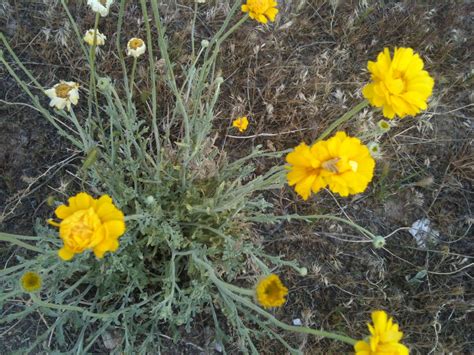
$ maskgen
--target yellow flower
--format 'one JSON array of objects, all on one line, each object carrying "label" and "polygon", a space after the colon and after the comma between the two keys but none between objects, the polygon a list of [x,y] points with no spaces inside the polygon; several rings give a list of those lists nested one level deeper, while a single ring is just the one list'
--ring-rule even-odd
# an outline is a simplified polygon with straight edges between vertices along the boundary
[{"label": "yellow flower", "polygon": [[273,0],[247,0],[246,4],[242,5],[241,10],[246,13],[248,12],[250,17],[251,18],[261,23],[267,23],[269,19],[272,23],[274,21],[277,14],[279,10],[276,8],[277,2]]},{"label": "yellow flower", "polygon": [[363,90],[363,95],[372,105],[383,109],[383,114],[386,118],[393,119],[396,115],[402,118],[408,115],[415,115],[427,108],[427,100],[431,96],[434,84],[434,81],[427,71],[423,70],[424,64],[422,59],[410,48],[395,48],[393,59],[392,59],[388,48],[384,48],[384,51],[379,54],[376,62],[368,61],[368,69],[371,74],[372,82],[365,86]]},{"label": "yellow flower", "polygon": [[266,308],[277,307],[282,306],[286,301],[285,297],[288,293],[288,289],[283,285],[279,277],[275,274],[271,274],[264,278],[259,281],[256,287],[256,297],[259,304]]},{"label": "yellow flower", "polygon": [[59,227],[59,234],[65,245],[57,252],[60,258],[67,261],[73,258],[74,254],[81,253],[86,250],[93,250],[96,257],[102,258],[105,252],[110,251],[116,251],[119,246],[118,239],[125,231],[124,214],[113,204],[112,200],[108,195],[104,195],[97,199],[92,198],[89,194],[82,192],[68,199],[69,206],[65,205],[60,205],[55,211],[56,216],[63,221],[57,223],[49,220],[50,224]]},{"label": "yellow flower", "polygon": [[146,46],[143,40],[138,38],[133,38],[128,41],[127,48],[127,55],[130,56],[137,58],[143,54],[144,54],[146,50]]},{"label": "yellow flower", "polygon": [[327,140],[317,142],[311,146],[302,143],[287,155],[286,160],[289,164],[287,178],[290,186],[295,185],[295,191],[306,201],[312,192],[315,193],[328,186],[331,191],[344,197],[350,194],[356,194],[364,191],[373,177],[375,162],[371,156],[369,150],[359,139],[347,136],[344,132],[337,132],[333,137]]},{"label": "yellow flower", "polygon": [[104,17],[108,15],[111,4],[112,6],[113,0],[87,0],[87,4],[91,7],[92,11],[99,13],[102,17]]},{"label": "yellow flower", "polygon": [[354,347],[356,355],[408,355],[409,351],[407,347],[399,342],[403,338],[403,333],[398,330],[398,324],[394,323],[391,317],[389,320],[385,311],[374,311],[372,314],[373,325],[367,324],[371,335],[370,335],[367,340],[362,340],[357,342]]},{"label": "yellow flower", "polygon": [[83,38],[86,43],[91,46],[93,46],[94,42],[94,36],[95,38],[96,46],[100,46],[105,44],[106,36],[98,31],[97,29],[97,33],[95,37],[94,34],[94,29],[90,29],[88,30],[87,30]]},{"label": "yellow flower", "polygon": [[239,117],[233,121],[232,126],[236,128],[241,132],[243,132],[247,129],[248,125],[248,118],[246,117]]},{"label": "yellow flower", "polygon": [[40,275],[38,273],[34,272],[27,272],[20,278],[20,283],[23,289],[27,292],[33,292],[37,291],[41,288],[42,284],[42,280]]},{"label": "yellow flower", "polygon": [[65,108],[69,111],[71,108],[71,104],[77,105],[79,98],[79,84],[72,82],[60,81],[60,83],[54,85],[52,89],[45,90],[46,95],[51,99],[50,106],[61,110]]}]

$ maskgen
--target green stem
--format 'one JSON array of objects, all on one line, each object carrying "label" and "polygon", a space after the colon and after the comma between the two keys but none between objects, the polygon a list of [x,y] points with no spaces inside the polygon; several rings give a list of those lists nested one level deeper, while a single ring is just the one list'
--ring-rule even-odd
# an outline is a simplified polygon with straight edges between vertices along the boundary
[{"label": "green stem", "polygon": [[45,251],[37,247],[31,245],[22,241],[18,240],[15,235],[2,233],[0,231],[0,241],[7,242],[21,247],[26,249],[40,253],[45,253]]},{"label": "green stem", "polygon": [[[151,87],[152,105],[152,126],[155,140],[156,150],[156,159],[159,160],[160,158],[160,154],[161,144],[160,140],[158,127],[157,122],[157,99],[156,86],[155,61],[153,53],[152,38],[150,23],[148,20],[148,15],[146,1],[144,0],[140,0],[143,16],[145,20],[145,24],[147,39],[149,66],[150,76],[152,88]],[[159,174],[159,169],[157,169],[155,173]]]},{"label": "green stem", "polygon": [[133,61],[131,74],[130,79],[130,98],[134,97],[133,96],[133,91],[135,75],[137,63],[138,58],[137,57],[133,57]]},{"label": "green stem", "polygon": [[255,291],[252,289],[248,289],[239,287],[228,283],[223,281],[221,281],[223,286],[232,291],[234,291],[241,294],[254,297],[253,296],[255,295]]},{"label": "green stem", "polygon": [[2,302],[8,299],[16,296],[17,295],[22,293],[22,291],[18,290],[14,290],[8,293],[0,294],[0,302]]},{"label": "green stem", "polygon": [[198,5],[197,1],[195,1],[194,6],[194,10],[192,23],[191,30],[191,39],[192,53],[192,57],[191,57],[194,61],[195,55],[195,27],[197,15]]},{"label": "green stem", "polygon": [[90,70],[89,91],[88,105],[89,109],[89,117],[89,122],[92,116],[92,100],[94,97],[96,104],[97,115],[98,114],[98,110],[97,93],[95,85],[96,81],[95,80],[95,58],[97,42],[97,35],[98,27],[100,16],[101,15],[97,12],[95,16],[94,31],[94,40],[92,46],[90,46],[89,55]]},{"label": "green stem", "polygon": [[344,223],[354,228],[363,234],[371,238],[377,238],[373,233],[366,229],[353,222],[343,218],[330,215],[310,215],[302,216],[298,215],[270,216],[266,215],[261,217],[255,216],[257,217],[248,217],[248,221],[267,223],[285,220],[287,221],[296,220],[300,220],[307,221],[312,220],[327,219],[336,221]]},{"label": "green stem", "polygon": [[83,38],[80,33],[77,24],[74,20],[70,12],[66,3],[65,4],[65,0],[61,0],[61,3],[67,15],[75,33],[77,38],[85,57],[89,59],[88,57],[87,50],[84,44],[83,43]]},{"label": "green stem", "polygon": [[2,277],[10,274],[19,270],[25,269],[31,265],[35,264],[37,262],[34,258],[33,260],[29,260],[19,264],[3,269],[0,270],[0,277]]},{"label": "green stem", "polygon": [[322,140],[331,134],[334,130],[354,116],[357,113],[370,104],[367,100],[363,100],[363,101],[354,107],[349,111],[347,112],[338,119],[331,124],[318,138],[316,141],[320,141]]}]

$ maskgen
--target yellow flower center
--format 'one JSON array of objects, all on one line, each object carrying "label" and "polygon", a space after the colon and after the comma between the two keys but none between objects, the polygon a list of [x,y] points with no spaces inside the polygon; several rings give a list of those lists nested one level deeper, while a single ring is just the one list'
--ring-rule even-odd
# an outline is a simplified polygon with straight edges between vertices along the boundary
[{"label": "yellow flower center", "polygon": [[62,84],[58,84],[55,89],[56,95],[57,97],[65,99],[69,97],[69,93],[73,88],[73,86],[71,86],[65,83],[60,83]]},{"label": "yellow flower center", "polygon": [[[102,225],[100,218],[98,216],[92,207],[91,208],[77,211],[65,219],[60,224],[60,235],[66,245],[72,250],[78,252],[82,251],[87,248],[90,248],[102,242],[95,237],[95,233]],[[103,237],[101,233],[100,239]]]},{"label": "yellow flower center", "polygon": [[28,292],[32,292],[36,291],[41,288],[42,281],[40,275],[35,272],[27,272],[22,276],[21,280],[21,284],[24,289]]},{"label": "yellow flower center", "polygon": [[273,300],[279,299],[280,289],[279,285],[275,282],[271,282],[267,287],[264,292],[267,297]]},{"label": "yellow flower center", "polygon": [[99,1],[103,6],[107,6],[106,5],[107,0],[99,0]]},{"label": "yellow flower center", "polygon": [[144,43],[142,39],[136,38],[134,38],[130,40],[128,45],[129,47],[130,48],[134,50],[138,49],[138,48],[143,46]]}]

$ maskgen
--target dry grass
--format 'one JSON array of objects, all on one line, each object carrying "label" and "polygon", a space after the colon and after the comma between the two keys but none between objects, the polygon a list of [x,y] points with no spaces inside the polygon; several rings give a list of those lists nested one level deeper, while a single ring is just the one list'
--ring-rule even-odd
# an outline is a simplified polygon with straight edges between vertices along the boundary
[{"label": "dry grass", "polygon": [[[472,189],[474,164],[472,150],[472,38],[472,5],[439,3],[416,5],[400,2],[381,5],[377,2],[307,1],[283,1],[276,25],[261,27],[250,21],[223,47],[220,67],[226,80],[216,124],[220,144],[230,155],[244,154],[257,144],[277,150],[290,148],[301,141],[311,142],[331,122],[360,100],[360,89],[368,78],[365,68],[367,59],[373,59],[384,46],[410,46],[420,52],[437,83],[429,110],[421,116],[402,120],[381,142],[384,154],[377,167],[377,176],[368,192],[358,198],[342,199],[324,191],[304,204],[289,188],[268,196],[281,212],[330,213],[348,217],[378,234],[387,235],[422,218],[428,218],[440,233],[438,242],[427,249],[420,248],[405,228],[389,237],[385,250],[375,250],[351,230],[329,223],[275,225],[261,230],[268,251],[299,261],[310,270],[307,277],[298,277],[292,272],[282,275],[290,290],[289,303],[275,314],[287,323],[298,317],[307,325],[344,331],[358,337],[364,336],[370,310],[381,308],[393,314],[405,333],[405,341],[415,353],[474,353],[473,280],[474,245],[472,241]],[[88,78],[73,35],[65,27],[66,19],[59,6],[48,6],[37,0],[28,6],[22,1],[11,1],[2,20],[16,50],[43,83],[48,86],[60,78]],[[54,132],[26,107],[0,107],[2,131],[9,137],[2,145],[1,166],[2,203],[29,185],[19,180],[19,176],[36,176],[72,153],[53,144],[46,152],[38,143],[44,141],[57,142]],[[31,193],[5,223],[3,229],[11,231],[28,230],[32,221],[22,217],[57,189],[73,167],[65,167],[61,179],[38,179],[43,187]],[[172,32],[171,39],[174,60],[179,64],[187,61],[190,8],[169,3],[165,18]],[[209,38],[223,18],[227,5],[211,2],[198,17],[197,40]],[[324,340],[286,335],[307,354],[346,352],[348,347]],[[103,48],[101,70],[120,79],[113,53],[115,20],[109,15],[101,29],[108,37],[108,45]],[[368,109],[344,127],[357,135],[371,127],[382,116]],[[132,3],[127,10],[128,24],[123,39],[144,31],[138,8]],[[232,138],[231,120],[242,113],[252,120],[247,139]],[[83,2],[78,1],[71,9],[85,30],[93,25],[93,16],[87,12]],[[1,84],[6,101],[26,101],[10,79]],[[196,336],[188,336],[189,341],[205,348],[208,343],[201,337],[207,324],[203,321],[196,325]],[[19,335],[26,325],[0,327],[0,333]],[[148,86],[145,71],[139,71],[138,86],[145,96]],[[276,353],[276,343],[261,340],[262,353]],[[170,96],[160,95],[162,116],[166,114]],[[27,142],[18,150],[13,149],[27,131]],[[413,278],[422,269],[428,274],[417,282]],[[277,162],[261,161],[261,170]],[[49,213],[48,208],[38,209],[38,215]],[[7,259],[12,254],[6,249],[2,254]],[[191,346],[185,352],[199,351]]]}]

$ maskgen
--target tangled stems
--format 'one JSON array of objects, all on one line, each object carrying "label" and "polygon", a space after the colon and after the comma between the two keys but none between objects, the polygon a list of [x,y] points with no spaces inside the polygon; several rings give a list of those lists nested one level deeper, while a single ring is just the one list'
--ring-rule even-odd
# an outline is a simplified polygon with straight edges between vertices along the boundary
[{"label": "tangled stems", "polygon": [[204,261],[200,259],[193,253],[192,255],[193,259],[196,263],[202,265],[207,270],[209,277],[212,281],[222,293],[250,309],[263,316],[272,323],[282,329],[290,331],[314,335],[344,342],[350,345],[354,345],[357,341],[347,336],[321,330],[317,330],[312,328],[299,326],[292,326],[282,322],[277,319],[272,315],[253,303],[248,299],[235,293],[239,293],[247,296],[251,296],[254,294],[253,290],[244,289],[225,282],[219,279],[210,265]]},{"label": "tangled stems", "polygon": [[36,294],[30,293],[31,300],[40,307],[42,307],[64,311],[76,311],[88,316],[98,319],[108,319],[116,317],[130,310],[135,309],[144,305],[152,301],[158,294],[156,294],[152,297],[139,303],[132,305],[133,306],[123,308],[114,312],[108,313],[96,313],[92,312],[80,307],[68,305],[56,304],[47,302],[40,299]]}]

